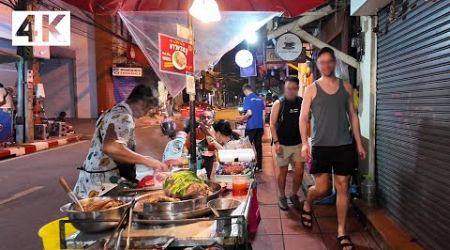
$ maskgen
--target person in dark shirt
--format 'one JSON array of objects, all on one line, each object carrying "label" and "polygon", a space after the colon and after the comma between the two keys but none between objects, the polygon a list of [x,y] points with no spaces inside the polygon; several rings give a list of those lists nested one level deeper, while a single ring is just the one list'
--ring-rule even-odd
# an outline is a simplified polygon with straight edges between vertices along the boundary
[{"label": "person in dark shirt", "polygon": [[301,156],[301,139],[299,127],[299,120],[302,98],[298,96],[299,86],[299,79],[296,77],[289,77],[285,79],[284,92],[284,96],[273,103],[270,119],[270,126],[272,137],[272,142],[276,164],[279,169],[277,177],[279,193],[279,199],[278,203],[281,210],[288,210],[287,199],[285,195],[286,178],[288,171],[288,166],[290,163],[294,165],[292,192],[289,197],[294,207],[300,210],[301,206],[299,201],[298,192],[301,186],[304,168],[304,160]]},{"label": "person in dark shirt", "polygon": [[256,151],[257,157],[256,170],[261,172],[262,166],[262,137],[264,133],[264,127],[265,105],[263,99],[255,93],[253,91],[250,85],[243,85],[243,91],[245,95],[243,108],[245,113],[242,117],[238,118],[238,122],[247,122],[246,126],[245,135],[249,137],[250,142],[254,145]]}]

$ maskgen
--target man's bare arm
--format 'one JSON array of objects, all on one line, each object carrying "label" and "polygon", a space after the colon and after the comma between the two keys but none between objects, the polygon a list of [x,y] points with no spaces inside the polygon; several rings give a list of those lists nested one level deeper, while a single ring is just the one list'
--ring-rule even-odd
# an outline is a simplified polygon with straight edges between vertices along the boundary
[{"label": "man's bare arm", "polygon": [[358,115],[356,111],[355,110],[353,100],[353,95],[352,90],[353,92],[352,86],[347,82],[345,82],[344,85],[345,88],[348,93],[348,113],[352,129],[353,134],[357,145],[362,145],[360,128],[360,124]]},{"label": "man's bare arm", "polygon": [[278,135],[276,129],[276,124],[279,116],[280,108],[280,101],[278,100],[274,102],[271,109],[270,118],[270,129],[273,141],[277,141],[279,140]]},{"label": "man's bare arm", "polygon": [[301,108],[300,119],[300,131],[302,139],[302,144],[305,145],[309,145],[308,136],[309,138],[309,132],[310,112],[312,101],[312,99],[314,88],[313,84],[312,86],[307,87],[303,95],[303,99]]}]

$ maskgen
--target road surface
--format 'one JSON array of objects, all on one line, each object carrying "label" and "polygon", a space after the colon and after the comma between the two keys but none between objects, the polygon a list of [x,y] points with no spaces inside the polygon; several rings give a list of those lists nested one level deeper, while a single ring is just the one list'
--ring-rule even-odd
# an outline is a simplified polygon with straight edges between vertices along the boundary
[{"label": "road surface", "polygon": [[[41,249],[41,241],[37,234],[41,226],[55,219],[63,217],[59,211],[59,207],[68,202],[68,199],[57,181],[59,176],[64,176],[72,186],[78,177],[77,167],[81,165],[89,148],[90,141],[84,141],[78,143],[16,158],[0,161],[0,242],[0,249],[11,250],[15,249],[26,250],[32,250]],[[161,133],[158,126],[150,126],[136,130],[138,148],[137,151],[154,157],[160,158],[167,140]]]}]

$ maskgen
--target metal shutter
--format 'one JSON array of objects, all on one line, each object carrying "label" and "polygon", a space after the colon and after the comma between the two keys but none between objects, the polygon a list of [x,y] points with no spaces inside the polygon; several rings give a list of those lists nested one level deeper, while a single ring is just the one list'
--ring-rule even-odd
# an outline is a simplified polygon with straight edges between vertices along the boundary
[{"label": "metal shutter", "polygon": [[[393,22],[389,22],[389,6],[379,12],[377,88],[376,128],[376,168],[379,200],[397,222],[413,235],[416,240],[428,249],[448,249],[450,232],[450,1],[406,1],[407,12]],[[397,10],[401,13],[403,3],[399,2]]]}]

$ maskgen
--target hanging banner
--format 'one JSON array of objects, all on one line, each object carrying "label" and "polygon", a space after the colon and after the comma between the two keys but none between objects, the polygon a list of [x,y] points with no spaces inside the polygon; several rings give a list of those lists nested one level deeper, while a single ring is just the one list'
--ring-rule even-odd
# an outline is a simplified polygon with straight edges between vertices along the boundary
[{"label": "hanging banner", "polygon": [[183,41],[163,34],[159,33],[159,52],[160,62],[159,64],[161,72],[176,74],[194,74],[194,53],[192,44]]},{"label": "hanging banner", "polygon": [[240,67],[240,76],[242,77],[246,77],[257,76],[256,66],[256,62],[254,59],[252,63],[249,67],[244,68]]},{"label": "hanging banner", "polygon": [[123,76],[138,77],[142,77],[143,75],[143,71],[141,67],[112,67],[112,76]]}]

